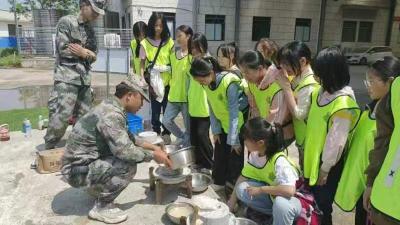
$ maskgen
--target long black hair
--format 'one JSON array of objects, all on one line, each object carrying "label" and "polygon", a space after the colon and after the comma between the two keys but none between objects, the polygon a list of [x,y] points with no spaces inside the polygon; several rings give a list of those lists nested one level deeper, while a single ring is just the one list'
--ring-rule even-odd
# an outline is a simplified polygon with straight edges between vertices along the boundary
[{"label": "long black hair", "polygon": [[155,37],[155,25],[158,19],[159,19],[162,21],[163,29],[161,35],[161,40],[165,42],[165,41],[169,39],[171,35],[170,36],[170,31],[167,25],[167,22],[163,14],[158,12],[153,12],[148,22],[148,28],[147,37],[154,39]]},{"label": "long black hair", "polygon": [[191,66],[190,73],[193,77],[207,77],[213,70],[215,74],[222,72],[222,69],[215,58],[211,56],[207,57],[199,58],[194,59]]},{"label": "long black hair", "polygon": [[140,53],[140,40],[137,38],[142,35],[146,35],[147,31],[147,25],[146,23],[142,21],[137,21],[133,26],[133,34],[135,39],[137,43],[137,46],[135,50],[135,57],[138,58]]},{"label": "long black hair", "polygon": [[192,48],[195,48],[201,52],[201,53],[206,54],[208,51],[208,44],[206,36],[202,33],[198,32],[194,34],[192,40]]},{"label": "long black hair", "polygon": [[241,129],[242,136],[244,139],[248,139],[254,141],[259,141],[263,140],[266,147],[266,151],[265,151],[267,158],[270,158],[277,153],[282,151],[284,148],[284,139],[282,126],[278,124],[270,123],[266,120],[260,117],[256,117],[247,121]]},{"label": "long black hair", "polygon": [[337,47],[329,47],[320,51],[314,60],[312,64],[312,68],[315,74],[320,80],[321,85],[325,91],[331,94],[347,86],[350,82],[349,66],[345,57],[341,50]]},{"label": "long black hair", "polygon": [[193,35],[193,31],[191,27],[187,25],[183,25],[179,26],[176,30],[184,33],[187,35],[190,35],[190,39],[189,37],[187,45],[188,49],[188,53],[191,54],[192,50],[191,52],[192,48],[191,50]]},{"label": "long black hair", "polygon": [[378,60],[370,65],[369,67],[370,71],[372,69],[376,72],[373,74],[376,74],[382,81],[386,82],[392,77],[394,78],[400,75],[400,61],[396,58],[391,56],[387,56],[382,59]]},{"label": "long black hair", "polygon": [[225,43],[220,45],[217,50],[217,57],[221,49],[222,56],[230,59],[231,55],[233,55],[233,57],[232,61],[233,65],[236,65],[239,57],[238,58],[239,52],[238,47],[237,47],[235,42],[231,42],[229,43]]},{"label": "long black hair", "polygon": [[261,66],[265,68],[267,68],[271,65],[269,61],[264,58],[262,54],[258,51],[248,50],[250,51],[245,52],[242,57],[241,57],[239,62],[240,66],[251,69],[256,70]]},{"label": "long black hair", "polygon": [[287,65],[292,69],[296,76],[301,74],[301,67],[300,60],[303,56],[308,64],[311,62],[311,51],[307,45],[303,42],[298,41],[294,41],[287,44],[280,49],[279,50],[277,54],[277,61],[279,64],[283,64]]}]

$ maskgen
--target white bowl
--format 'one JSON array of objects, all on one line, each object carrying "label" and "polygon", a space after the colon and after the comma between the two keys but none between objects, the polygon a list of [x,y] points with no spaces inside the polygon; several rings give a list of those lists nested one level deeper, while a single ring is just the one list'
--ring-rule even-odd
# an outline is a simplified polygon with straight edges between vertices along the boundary
[{"label": "white bowl", "polygon": [[151,143],[155,142],[157,141],[157,137],[158,137],[156,132],[150,131],[144,131],[146,132],[142,132],[138,134],[139,138],[140,138],[145,141]]}]

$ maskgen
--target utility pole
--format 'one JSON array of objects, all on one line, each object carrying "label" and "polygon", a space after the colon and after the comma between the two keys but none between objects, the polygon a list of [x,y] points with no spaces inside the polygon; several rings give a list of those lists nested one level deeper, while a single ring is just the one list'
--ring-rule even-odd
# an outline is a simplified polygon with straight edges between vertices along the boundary
[{"label": "utility pole", "polygon": [[17,52],[20,53],[19,37],[18,22],[17,12],[16,5],[16,1],[18,0],[15,0],[13,1],[14,5],[13,3],[14,7],[14,20],[15,24],[16,40],[17,48]]}]

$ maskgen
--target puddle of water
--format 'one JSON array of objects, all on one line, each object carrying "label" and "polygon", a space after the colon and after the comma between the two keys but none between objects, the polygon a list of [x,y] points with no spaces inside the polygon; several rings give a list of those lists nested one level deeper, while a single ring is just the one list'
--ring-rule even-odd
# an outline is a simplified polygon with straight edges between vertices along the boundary
[{"label": "puddle of water", "polygon": [[[25,109],[41,107],[47,107],[48,100],[51,92],[54,86],[26,86],[28,87],[23,87],[12,89],[0,89],[0,111],[4,111],[16,109]],[[95,98],[95,102],[99,102],[106,98],[106,87],[94,87]]]},{"label": "puddle of water", "polygon": [[[5,111],[17,109],[25,109],[41,107],[47,107],[48,100],[51,92],[53,89],[53,85],[48,85],[46,86],[31,86],[23,87],[12,89],[0,89],[0,111]],[[95,99],[94,100],[94,104],[98,104],[107,97],[106,86],[99,86],[97,87],[93,87]],[[141,116],[144,119],[150,119],[150,104],[145,101],[142,108],[137,114]],[[114,92],[114,88],[110,87],[111,93]],[[109,95],[112,96],[112,94]]]}]

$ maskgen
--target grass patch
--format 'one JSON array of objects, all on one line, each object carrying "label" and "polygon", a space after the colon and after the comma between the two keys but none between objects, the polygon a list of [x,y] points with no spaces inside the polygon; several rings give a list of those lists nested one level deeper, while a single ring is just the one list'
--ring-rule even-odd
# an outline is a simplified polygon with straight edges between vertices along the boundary
[{"label": "grass patch", "polygon": [[22,60],[21,56],[17,55],[8,55],[10,56],[2,57],[0,59],[0,67],[21,67],[21,62]]},{"label": "grass patch", "polygon": [[0,125],[3,124],[9,124],[10,128],[10,131],[22,131],[22,127],[23,121],[26,118],[30,120],[33,129],[38,129],[38,121],[39,115],[42,115],[44,119],[48,119],[48,108],[46,107],[40,107],[42,108],[22,109],[13,110],[5,111],[0,111]]}]

